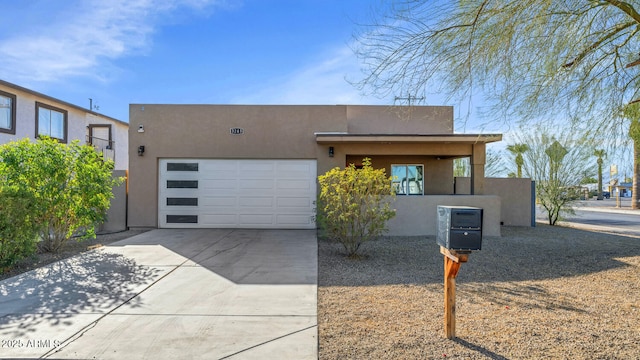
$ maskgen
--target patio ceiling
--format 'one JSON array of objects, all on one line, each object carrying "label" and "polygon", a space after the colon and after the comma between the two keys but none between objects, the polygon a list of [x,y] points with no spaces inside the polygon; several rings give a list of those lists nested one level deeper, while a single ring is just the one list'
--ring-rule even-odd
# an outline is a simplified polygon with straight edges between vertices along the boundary
[{"label": "patio ceiling", "polygon": [[398,144],[423,143],[458,144],[476,144],[497,142],[502,140],[502,134],[354,134],[334,132],[317,132],[315,135],[317,144],[337,144],[342,143],[359,144]]}]

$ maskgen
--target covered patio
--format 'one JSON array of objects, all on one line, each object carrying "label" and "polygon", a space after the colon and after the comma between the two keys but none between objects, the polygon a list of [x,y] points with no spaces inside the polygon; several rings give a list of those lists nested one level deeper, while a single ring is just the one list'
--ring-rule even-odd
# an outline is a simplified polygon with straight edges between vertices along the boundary
[{"label": "covered patio", "polygon": [[[328,147],[328,155],[339,159],[345,158],[344,165],[353,164],[359,165],[364,157],[370,158],[374,168],[385,168],[387,174],[391,176],[397,193],[395,205],[397,216],[389,222],[389,234],[403,236],[436,235],[436,210],[438,205],[455,205],[480,207],[484,209],[483,233],[487,236],[500,236],[501,208],[500,196],[485,193],[485,183],[484,170],[486,159],[486,144],[503,140],[501,134],[355,134],[344,132],[315,132],[316,144]],[[471,192],[467,195],[456,195],[454,186],[453,159],[470,157],[471,171]],[[406,177],[399,176],[406,167]]]}]

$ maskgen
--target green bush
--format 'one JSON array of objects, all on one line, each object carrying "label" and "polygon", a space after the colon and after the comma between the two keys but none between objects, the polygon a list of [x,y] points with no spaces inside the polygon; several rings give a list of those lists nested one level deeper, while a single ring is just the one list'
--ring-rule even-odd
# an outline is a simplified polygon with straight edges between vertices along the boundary
[{"label": "green bush", "polygon": [[7,186],[0,193],[0,273],[9,268],[17,262],[34,254],[37,249],[37,243],[38,237],[37,230],[30,218],[28,204],[24,197],[12,192]]},{"label": "green bush", "polygon": [[81,239],[95,236],[95,226],[104,221],[113,196],[112,188],[123,180],[112,178],[113,162],[104,160],[91,146],[80,144],[78,140],[66,145],[52,139],[44,138],[34,142],[27,139],[0,146],[0,188],[10,188],[23,195],[25,203],[29,211],[29,218],[38,231],[40,248],[45,251],[56,252],[74,235]]},{"label": "green bush", "polygon": [[372,169],[370,159],[364,158],[362,169],[358,169],[352,164],[343,170],[335,168],[318,177],[321,190],[319,198],[320,210],[319,219],[321,225],[327,236],[341,243],[350,258],[356,256],[361,244],[383,234],[387,230],[384,223],[395,216],[395,212],[390,205],[395,196],[391,186],[391,179],[385,176],[385,169]]}]

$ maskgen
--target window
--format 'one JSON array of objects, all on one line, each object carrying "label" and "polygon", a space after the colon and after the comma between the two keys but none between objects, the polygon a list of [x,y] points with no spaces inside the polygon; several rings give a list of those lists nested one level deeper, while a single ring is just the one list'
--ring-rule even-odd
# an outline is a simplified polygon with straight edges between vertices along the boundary
[{"label": "window", "polygon": [[198,198],[181,198],[169,197],[165,200],[167,200],[167,206],[197,206],[198,204]]},{"label": "window", "polygon": [[424,191],[423,176],[424,172],[423,169],[423,165],[391,165],[392,185],[397,195],[423,195]]},{"label": "window", "polygon": [[167,188],[181,188],[185,189],[187,188],[198,189],[198,181],[196,180],[167,180]]},{"label": "window", "polygon": [[97,149],[101,151],[105,149],[113,149],[112,133],[111,124],[88,124],[89,130],[89,143]]},{"label": "window", "polygon": [[0,91],[0,132],[5,133],[14,134],[15,136],[16,130],[16,96],[12,94]]},{"label": "window", "polygon": [[198,163],[167,163],[167,171],[198,171]]},{"label": "window", "polygon": [[48,136],[59,140],[66,143],[67,141],[67,111],[47,105],[42,103],[36,102],[36,137],[43,136]]},{"label": "window", "polygon": [[198,222],[198,216],[196,215],[166,215],[166,222],[169,223],[192,223],[197,224]]}]

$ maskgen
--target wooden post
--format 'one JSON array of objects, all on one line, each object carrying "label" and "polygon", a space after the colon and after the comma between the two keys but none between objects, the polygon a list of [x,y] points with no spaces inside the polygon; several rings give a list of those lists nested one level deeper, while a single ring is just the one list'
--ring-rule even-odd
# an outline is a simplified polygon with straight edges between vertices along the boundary
[{"label": "wooden post", "polygon": [[467,262],[468,258],[468,253],[458,253],[441,246],[440,250],[444,257],[444,311],[445,315],[444,318],[445,334],[448,339],[453,339],[455,335],[455,279],[458,273],[461,263]]}]

